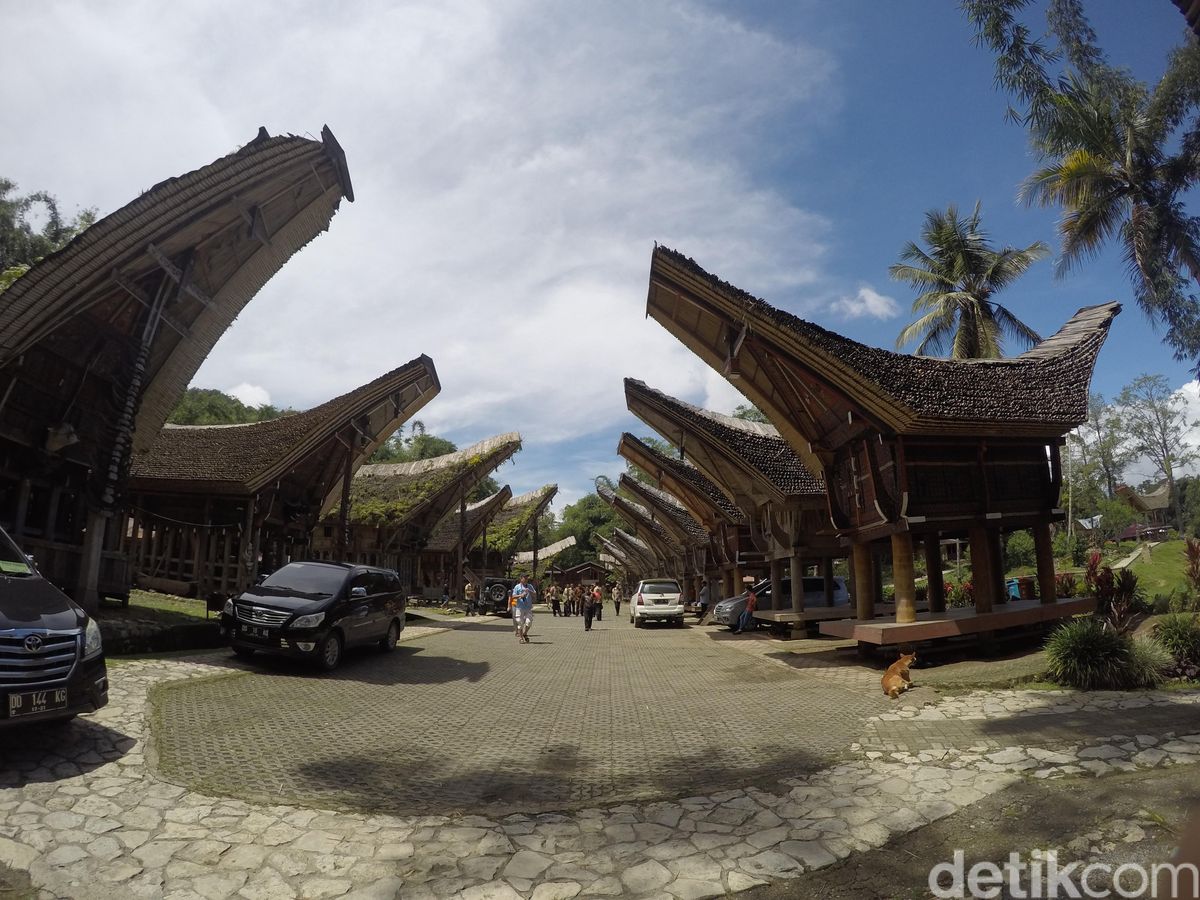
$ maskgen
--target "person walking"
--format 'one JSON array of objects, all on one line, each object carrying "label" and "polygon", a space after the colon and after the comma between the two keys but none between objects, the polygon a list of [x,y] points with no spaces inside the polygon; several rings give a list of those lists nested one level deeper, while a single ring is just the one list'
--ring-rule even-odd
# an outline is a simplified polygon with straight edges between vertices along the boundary
[{"label": "person walking", "polygon": [[601,585],[598,583],[593,586],[591,593],[595,606],[595,621],[602,621],[602,614],[604,594]]},{"label": "person walking", "polygon": [[561,615],[561,605],[559,595],[559,590],[557,584],[552,584],[548,589],[548,595],[552,610],[552,614],[555,618]]},{"label": "person walking", "polygon": [[582,604],[583,600],[583,594],[582,587],[577,584],[572,587],[573,597],[573,606],[574,614],[578,616],[583,614]]},{"label": "person walking", "polygon": [[593,593],[588,592],[583,595],[581,603],[584,620],[585,631],[591,631],[593,620],[596,610],[596,604]]},{"label": "person walking", "polygon": [[511,594],[511,605],[514,623],[514,628],[519,642],[529,643],[528,633],[532,622],[534,601],[536,597],[536,590],[528,581],[528,576],[522,575],[517,585],[513,587]]},{"label": "person walking", "polygon": [[620,612],[620,607],[623,600],[623,591],[620,582],[618,582],[613,585],[611,592],[612,599],[614,604],[615,613],[619,618]]},{"label": "person walking", "polygon": [[465,589],[466,615],[471,616],[476,615],[478,611],[476,602],[477,598],[476,588],[473,582],[468,580]]}]

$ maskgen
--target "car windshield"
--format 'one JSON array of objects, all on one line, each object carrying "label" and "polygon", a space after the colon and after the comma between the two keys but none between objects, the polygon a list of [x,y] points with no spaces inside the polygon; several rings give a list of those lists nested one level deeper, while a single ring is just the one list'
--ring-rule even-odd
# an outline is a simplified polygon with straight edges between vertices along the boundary
[{"label": "car windshield", "polygon": [[32,576],[33,570],[25,556],[5,532],[0,529],[0,574],[12,576]]},{"label": "car windshield", "polygon": [[664,581],[652,581],[643,583],[641,589],[641,593],[646,594],[677,594],[681,592],[678,583],[674,581],[662,580]]},{"label": "car windshield", "polygon": [[280,593],[284,592],[307,596],[322,597],[332,596],[339,591],[346,578],[347,570],[318,564],[291,563],[274,572],[263,581],[259,588],[268,588]]}]

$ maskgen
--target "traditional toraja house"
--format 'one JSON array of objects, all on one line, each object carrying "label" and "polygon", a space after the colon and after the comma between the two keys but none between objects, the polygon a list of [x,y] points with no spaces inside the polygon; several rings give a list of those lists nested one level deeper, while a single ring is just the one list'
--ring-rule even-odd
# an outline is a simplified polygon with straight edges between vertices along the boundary
[{"label": "traditional toraja house", "polygon": [[427,599],[440,596],[442,586],[451,584],[456,578],[466,554],[487,528],[489,523],[512,497],[511,488],[507,485],[488,497],[455,510],[448,515],[439,523],[421,552],[420,572],[431,580],[431,584],[424,592]]},{"label": "traditional toraja house", "polygon": [[[1113,302],[1080,310],[1059,332],[1019,357],[1001,360],[958,361],[908,356],[862,345],[798,318],[719,280],[676,252],[658,246],[652,256],[647,312],[763,410],[809,469],[824,476],[832,526],[851,547],[858,621],[822,622],[822,632],[874,643],[894,643],[974,632],[1059,618],[1092,608],[1091,598],[1056,601],[1050,524],[1065,517],[1058,505],[1062,478],[1060,450],[1065,434],[1085,419],[1090,373],[1119,305]],[[969,536],[976,609],[946,611],[940,577],[929,584],[930,612],[917,616],[913,557],[914,539],[923,542],[928,571],[942,571],[939,537]],[[1033,530],[1037,551],[1040,601],[1010,603],[1003,611],[993,608],[1005,600],[1000,533],[1025,527]],[[895,622],[871,623],[878,598],[871,544],[890,543],[896,594]]]},{"label": "traditional toraja house", "polygon": [[1126,485],[1119,485],[1116,489],[1117,495],[1124,499],[1134,511],[1143,517],[1147,525],[1158,527],[1166,527],[1170,526],[1171,502],[1169,484],[1165,483],[1155,489],[1145,494],[1140,494],[1132,488]]},{"label": "traditional toraja house", "polygon": [[546,573],[556,583],[560,585],[588,585],[603,584],[609,576],[609,569],[599,561],[588,560],[563,569],[554,569]]},{"label": "traditional toraja house", "polygon": [[599,555],[600,561],[606,563],[610,560],[621,569],[625,580],[630,582],[642,574],[645,570],[642,564],[627,548],[620,545],[612,539],[598,535],[596,536],[604,550]]},{"label": "traditional toraja house", "polygon": [[697,575],[695,571],[689,569],[684,546],[676,540],[672,533],[659,522],[653,513],[645,507],[617,493],[602,483],[596,485],[596,494],[606,503],[630,526],[633,532],[653,553],[657,566],[657,574],[670,575],[682,581]]},{"label": "traditional toraja house", "polygon": [[617,527],[613,532],[610,539],[601,538],[602,542],[613,551],[623,555],[631,563],[631,571],[639,570],[644,577],[652,577],[661,573],[661,564],[658,557],[648,544],[637,537]]},{"label": "traditional toraja house", "polygon": [[528,535],[532,535],[533,547],[530,563],[531,569],[536,571],[539,560],[539,520],[557,493],[557,484],[549,484],[510,499],[489,523],[487,528],[470,555],[471,576],[479,580],[488,575],[501,576],[510,572],[519,547]]},{"label": "traditional toraja house", "polygon": [[130,454],[148,450],[200,364],[243,307],[294,253],[327,228],[342,199],[354,200],[344,153],[327,127],[319,140],[268,136],[265,130],[240,150],[196,171],[160,183],[88,228],[63,249],[43,259],[5,291],[0,309],[0,518],[50,579],[90,606],[100,593],[125,594],[129,586],[119,528],[108,527],[123,509]]},{"label": "traditional toraja house", "polygon": [[687,593],[692,597],[698,596],[705,581],[705,572],[717,570],[710,565],[711,551],[711,541],[707,532],[675,497],[624,472],[619,479],[619,487],[648,511],[654,519],[671,537],[682,552],[682,576],[691,580]]},{"label": "traditional toraja house", "polygon": [[[361,387],[306,412],[254,424],[219,426],[166,426],[147,450],[134,454],[129,491],[130,503],[120,547],[128,556],[135,580],[144,586],[205,597],[228,596],[244,589],[260,571],[270,571],[289,560],[311,556],[310,535],[318,520],[341,502],[357,469],[402,425],[441,390],[432,360],[423,355]],[[333,535],[345,534],[343,522]]]},{"label": "traditional toraja house", "polygon": [[748,519],[719,487],[689,461],[665,454],[626,432],[618,442],[618,453],[630,463],[643,471],[661,487],[678,499],[708,534],[709,550],[704,578],[709,584],[711,597],[722,596],[721,588],[730,589],[736,582],[741,547],[752,548]]},{"label": "traditional toraja house", "polygon": [[[689,461],[723,489],[742,514],[744,525],[724,528],[725,556],[734,560],[723,568],[725,597],[740,592],[743,575],[769,572],[772,579],[771,608],[759,610],[759,617],[800,626],[804,621],[826,617],[845,617],[846,608],[833,609],[833,559],[847,555],[830,524],[823,480],[809,469],[774,426],[723,415],[688,404],[631,378],[625,383],[628,408],[686,455]],[[804,610],[803,568],[815,563],[824,576],[827,603],[824,607]],[[791,598],[783,598],[784,565],[789,567]]]},{"label": "traditional toraja house", "polygon": [[[350,540],[345,554],[338,549],[336,515],[331,513],[314,534],[313,547],[315,558],[344,560],[395,569],[408,590],[415,594],[442,587],[433,573],[421,571],[420,554],[437,526],[454,509],[464,507],[469,496],[485,478],[521,448],[521,436],[515,432],[499,435],[446,455],[412,462],[362,465],[351,485],[349,501]],[[458,596],[459,582],[452,580],[449,586]]]}]

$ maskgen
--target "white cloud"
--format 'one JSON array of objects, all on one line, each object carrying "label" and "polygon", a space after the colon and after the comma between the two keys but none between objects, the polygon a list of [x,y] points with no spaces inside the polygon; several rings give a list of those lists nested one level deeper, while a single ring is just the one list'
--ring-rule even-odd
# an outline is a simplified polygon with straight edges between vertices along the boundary
[{"label": "white cloud", "polygon": [[896,317],[901,311],[895,298],[879,293],[867,284],[862,284],[854,295],[846,295],[832,302],[830,306],[833,312],[847,319],[855,319],[867,317],[878,319],[888,319]]},{"label": "white cloud", "polygon": [[[96,205],[106,214],[161,179],[198,167],[254,136],[256,128],[315,133],[327,122],[345,148],[358,201],[343,205],[328,232],[295,257],[248,306],[197,374],[196,385],[235,384],[299,409],[320,403],[424,352],[433,357],[444,389],[420,414],[431,431],[473,439],[515,427],[532,442],[558,442],[612,428],[610,452],[626,416],[621,379],[630,375],[691,401],[731,410],[734,392],[662,328],[644,318],[648,263],[655,239],[684,251],[721,276],[785,305],[821,282],[829,223],[761,184],[753,167],[766,146],[804,141],[839,102],[834,66],[825,49],[780,40],[693,3],[419,2],[404,4],[305,5],[303,14],[282,13],[274,5],[142,2],[98,10],[84,2],[33,5],[6,19],[7,115],[23,124],[21,141],[0,145],[0,171],[28,190],[50,189],[67,205]],[[562,465],[564,497],[585,488],[572,465]],[[47,70],[40,57],[49,44],[62,64]]]},{"label": "white cloud", "polygon": [[270,394],[267,389],[259,385],[243,382],[224,391],[249,407],[260,407],[271,404]]}]

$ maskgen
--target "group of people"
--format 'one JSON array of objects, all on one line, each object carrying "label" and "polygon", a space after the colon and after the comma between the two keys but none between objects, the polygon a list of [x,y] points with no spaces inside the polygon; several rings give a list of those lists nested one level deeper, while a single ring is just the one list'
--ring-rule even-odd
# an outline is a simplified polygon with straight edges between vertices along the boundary
[{"label": "group of people", "polygon": [[[601,622],[606,591],[599,583],[589,588],[581,584],[561,586],[552,583],[545,594],[554,616],[583,616],[585,631],[592,631],[593,620]],[[515,633],[519,642],[529,643],[528,631],[532,622],[533,606],[537,598],[537,590],[528,580],[528,576],[523,575],[510,592],[509,603],[513,618]],[[621,584],[616,584],[607,592],[613,603],[615,613],[619,615],[624,596]]]}]

